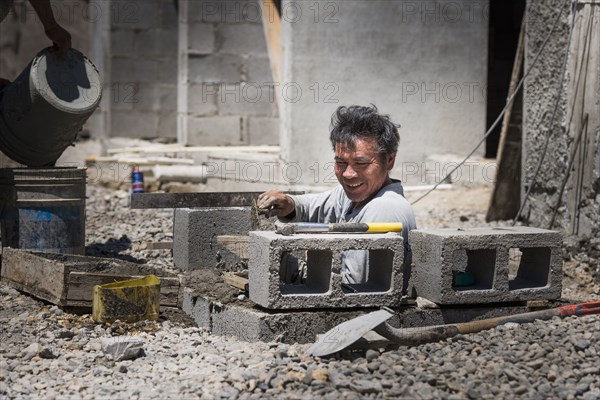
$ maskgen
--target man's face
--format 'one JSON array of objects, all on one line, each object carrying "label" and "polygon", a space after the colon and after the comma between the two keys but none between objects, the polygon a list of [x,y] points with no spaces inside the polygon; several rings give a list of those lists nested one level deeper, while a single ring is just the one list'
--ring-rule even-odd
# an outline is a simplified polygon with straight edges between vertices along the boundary
[{"label": "man's face", "polygon": [[382,160],[380,155],[377,151],[377,143],[375,138],[368,138],[366,139],[356,139],[354,148],[353,149],[346,145],[339,143],[335,144],[335,173],[346,194],[355,206],[363,204],[376,194],[387,181],[389,171],[393,168],[395,160],[395,155],[387,156]]}]

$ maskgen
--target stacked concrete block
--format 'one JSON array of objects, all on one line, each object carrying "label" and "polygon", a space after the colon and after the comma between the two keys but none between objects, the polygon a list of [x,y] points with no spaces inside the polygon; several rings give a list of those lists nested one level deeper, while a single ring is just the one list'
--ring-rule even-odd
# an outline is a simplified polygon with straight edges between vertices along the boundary
[{"label": "stacked concrete block", "polygon": [[224,304],[220,301],[212,298],[207,294],[199,294],[189,288],[185,288],[183,298],[183,311],[193,318],[197,325],[217,335],[232,336],[248,342],[271,342],[275,341],[292,344],[297,343],[310,343],[314,341],[316,336],[329,330],[341,323],[369,312],[369,309],[353,310],[305,311],[280,312],[256,309],[247,300]]},{"label": "stacked concrete block", "polygon": [[[270,309],[297,309],[371,307],[400,305],[403,280],[402,268],[404,256],[402,235],[396,234],[304,234],[285,236],[270,232],[251,232],[249,250],[249,295],[251,300],[260,306]],[[366,284],[346,284],[342,282],[342,253],[355,250],[364,250],[369,252],[369,274]],[[289,283],[285,277],[290,273],[288,260],[295,258],[306,263],[306,278],[302,284]]]},{"label": "stacked concrete block", "polygon": [[[410,232],[409,236],[412,252],[412,267],[409,294],[424,297],[438,304],[467,304],[537,300],[548,300],[560,298],[562,286],[562,259],[561,255],[562,235],[557,232],[527,227],[515,227],[511,228],[491,228],[416,230]],[[515,263],[516,271],[511,271],[510,253],[521,255]]]},{"label": "stacked concrete block", "polygon": [[175,209],[174,222],[174,240],[173,257],[175,267],[185,271],[197,269],[216,267],[229,270],[235,269],[237,264],[241,261],[238,256],[217,242],[217,235],[246,235],[252,228],[251,207],[229,207],[225,208],[200,208],[196,209],[184,208]]},{"label": "stacked concrete block", "polygon": [[176,3],[157,0],[114,0],[110,5],[110,32],[110,76],[105,77],[110,83],[110,102],[111,114],[110,135],[116,137],[130,137],[150,139],[161,137],[172,139],[176,137],[177,89],[177,57],[178,25]]},{"label": "stacked concrete block", "polygon": [[261,18],[261,5],[259,1],[237,0],[218,1],[208,0],[195,0],[188,2],[186,10],[180,16],[182,20],[187,21],[187,45],[180,50],[186,53],[180,60],[180,76],[185,76],[188,84],[187,104],[183,109],[187,134],[184,140],[188,145],[278,145],[279,126],[275,90],[282,84],[273,82]]}]

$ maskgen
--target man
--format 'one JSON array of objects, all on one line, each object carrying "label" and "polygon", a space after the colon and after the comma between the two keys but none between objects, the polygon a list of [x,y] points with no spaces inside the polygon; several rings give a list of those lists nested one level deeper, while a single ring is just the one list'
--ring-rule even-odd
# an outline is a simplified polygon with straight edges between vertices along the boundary
[{"label": "man", "polygon": [[[46,35],[53,43],[53,47],[61,54],[66,54],[71,47],[71,35],[61,26],[57,22],[54,17],[52,9],[49,0],[29,0],[40,20],[43,26]],[[12,6],[13,0],[0,0],[0,23],[8,14]],[[0,77],[0,90],[11,81]]]},{"label": "man", "polygon": [[[399,140],[397,126],[385,115],[380,115],[375,106],[367,107],[354,105],[349,107],[339,107],[332,117],[330,139],[335,155],[334,170],[340,186],[324,193],[293,196],[276,191],[269,191],[260,195],[257,200],[257,207],[271,210],[270,215],[278,216],[280,220],[287,222],[295,221],[328,223],[341,222],[401,222],[403,226],[403,234],[405,246],[405,258],[409,260],[408,231],[417,228],[412,208],[403,195],[403,189],[399,180],[391,179],[388,174],[394,166]],[[352,250],[344,253],[342,277],[344,283],[351,284],[365,283],[368,279],[368,251]]]}]

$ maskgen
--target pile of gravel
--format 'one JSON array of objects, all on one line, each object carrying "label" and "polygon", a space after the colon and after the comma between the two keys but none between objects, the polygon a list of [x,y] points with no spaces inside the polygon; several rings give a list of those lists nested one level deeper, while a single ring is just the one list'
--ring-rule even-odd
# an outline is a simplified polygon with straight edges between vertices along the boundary
[{"label": "pile of gravel", "polygon": [[[522,397],[531,399],[562,398],[600,399],[600,316],[573,317],[518,325],[509,324],[484,332],[459,336],[445,341],[383,352],[373,349],[324,358],[304,356],[308,345],[289,345],[277,343],[248,343],[231,338],[215,336],[182,320],[163,316],[157,322],[94,324],[89,315],[76,315],[42,303],[0,283],[0,398],[125,398],[129,399],[164,398],[211,398],[242,399],[323,397],[328,399],[353,398],[441,398],[445,399]],[[172,240],[172,210],[130,210],[127,192],[88,187],[87,230],[88,255],[117,257],[172,270],[172,256],[168,250],[137,250],[135,245],[147,241]],[[446,213],[438,217],[426,210],[428,222],[477,224],[483,216],[466,214],[459,210],[450,216]],[[575,273],[571,289],[576,292],[579,279]]]}]

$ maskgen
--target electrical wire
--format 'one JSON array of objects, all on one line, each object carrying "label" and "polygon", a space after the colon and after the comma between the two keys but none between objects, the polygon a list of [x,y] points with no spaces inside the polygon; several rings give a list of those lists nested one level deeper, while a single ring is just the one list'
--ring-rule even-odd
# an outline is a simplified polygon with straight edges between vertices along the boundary
[{"label": "electrical wire", "polygon": [[569,51],[572,39],[575,16],[575,12],[578,2],[579,1],[575,0],[572,5],[572,11],[571,20],[569,28],[569,34],[563,63],[561,80],[560,81],[554,109],[551,118],[549,126],[546,135],[544,147],[533,177],[530,183],[527,191],[521,203],[521,205],[517,213],[512,222],[512,226],[514,226],[520,217],[529,197],[531,191],[535,185],[546,155],[549,143],[560,102],[566,76],[567,66]]},{"label": "electrical wire", "polygon": [[563,1],[560,7],[560,11],[552,27],[550,32],[542,44],[539,51],[531,64],[519,82],[514,92],[507,100],[506,104],[501,112],[482,138],[469,154],[459,163],[442,179],[427,192],[411,203],[413,205],[417,203],[435,190],[444,182],[459,168],[470,158],[485,141],[490,134],[491,134],[503,117],[507,109],[509,108],[518,92],[522,87],[525,80],[533,69],[544,50],[550,38],[554,32],[563,13],[564,7],[568,0],[563,0]]}]

